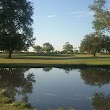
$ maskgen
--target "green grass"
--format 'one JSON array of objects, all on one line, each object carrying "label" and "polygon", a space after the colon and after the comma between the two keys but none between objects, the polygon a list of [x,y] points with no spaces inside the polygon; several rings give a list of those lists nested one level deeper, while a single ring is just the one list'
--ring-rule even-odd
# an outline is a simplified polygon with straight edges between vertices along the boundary
[{"label": "green grass", "polygon": [[12,55],[12,59],[8,59],[6,54],[0,54],[0,66],[15,66],[20,67],[18,66],[23,67],[37,67],[52,66],[58,66],[56,67],[60,66],[73,65],[79,65],[79,66],[83,65],[90,66],[110,66],[110,55],[98,55],[95,57],[94,57],[91,55],[57,55],[45,56],[29,55],[31,56],[27,55],[18,55],[16,54]]}]

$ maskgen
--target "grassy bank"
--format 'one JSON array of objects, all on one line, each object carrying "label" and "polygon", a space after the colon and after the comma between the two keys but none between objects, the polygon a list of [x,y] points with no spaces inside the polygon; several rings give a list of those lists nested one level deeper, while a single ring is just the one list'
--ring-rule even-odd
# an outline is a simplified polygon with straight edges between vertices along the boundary
[{"label": "grassy bank", "polygon": [[80,66],[110,66],[110,55],[98,55],[95,57],[94,57],[91,55],[57,55],[45,56],[29,55],[14,55],[13,54],[12,59],[8,59],[6,54],[0,54],[0,66],[2,67],[6,66],[4,67],[41,67],[50,66],[55,67],[70,66],[77,66],[75,67]]}]

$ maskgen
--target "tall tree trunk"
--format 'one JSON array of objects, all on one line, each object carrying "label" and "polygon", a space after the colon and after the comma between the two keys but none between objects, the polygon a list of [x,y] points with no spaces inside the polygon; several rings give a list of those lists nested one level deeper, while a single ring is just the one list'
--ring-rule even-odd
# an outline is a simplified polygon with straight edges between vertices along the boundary
[{"label": "tall tree trunk", "polygon": [[12,53],[12,49],[9,49],[9,54],[8,58],[11,59]]},{"label": "tall tree trunk", "polygon": [[96,56],[95,52],[94,55],[93,53],[94,57]]}]

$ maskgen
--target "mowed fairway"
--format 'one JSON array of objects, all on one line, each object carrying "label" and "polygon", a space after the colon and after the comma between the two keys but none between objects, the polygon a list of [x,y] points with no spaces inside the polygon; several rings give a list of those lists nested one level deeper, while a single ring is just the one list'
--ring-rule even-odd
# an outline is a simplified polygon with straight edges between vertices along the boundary
[{"label": "mowed fairway", "polygon": [[2,65],[21,66],[21,67],[24,66],[30,66],[30,67],[34,65],[35,66],[37,67],[38,66],[46,65],[45,66],[51,65],[49,66],[53,65],[51,66],[58,65],[110,65],[110,55],[98,55],[95,57],[94,57],[91,55],[52,55],[46,56],[48,55],[44,56],[30,55],[23,55],[19,54],[21,55],[16,54],[12,55],[12,59],[8,59],[7,56],[9,55],[4,54],[0,54],[0,63],[1,67]]}]

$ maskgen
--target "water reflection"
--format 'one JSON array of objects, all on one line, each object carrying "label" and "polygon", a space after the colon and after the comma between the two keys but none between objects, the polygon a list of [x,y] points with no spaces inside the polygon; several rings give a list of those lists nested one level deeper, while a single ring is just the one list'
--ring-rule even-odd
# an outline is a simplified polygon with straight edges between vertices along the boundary
[{"label": "water reflection", "polygon": [[95,93],[92,99],[92,103],[94,110],[110,110],[110,95],[106,95],[103,93]]},{"label": "water reflection", "polygon": [[66,67],[62,69],[66,72],[64,73],[70,74],[68,73],[74,69],[75,68],[70,67]]},{"label": "water reflection", "polygon": [[[64,73],[70,74],[68,73],[74,69],[73,67],[62,67],[64,68],[60,68],[58,69],[62,69],[66,72]],[[52,67],[45,67],[44,66],[43,71],[48,72],[50,72],[52,69]]]},{"label": "water reflection", "polygon": [[48,72],[52,70],[52,67],[45,67],[44,66],[43,71]]},{"label": "water reflection", "polygon": [[[57,108],[61,106],[65,108],[70,108],[68,107],[73,106],[78,110],[93,110],[91,109],[98,110],[110,110],[110,95],[108,95],[110,90],[110,84],[109,86],[110,80],[110,69],[104,68],[92,68],[94,67],[88,68],[82,68],[76,69],[71,67],[61,68],[56,68],[47,67],[43,68],[31,68],[33,69],[25,68],[0,68],[0,89],[2,89],[7,97],[9,97],[16,101],[16,96],[21,95],[22,101],[30,102],[32,106],[38,108],[38,110],[44,110],[42,109],[48,110],[45,108]],[[44,74],[48,72],[52,74]],[[35,84],[34,85],[36,79],[37,83]]]},{"label": "water reflection", "polygon": [[[91,86],[96,86],[101,87],[109,83],[110,83],[110,69],[108,68],[109,69],[105,68],[87,68],[83,69],[80,69],[81,77],[84,81],[85,83]],[[105,95],[104,93],[97,92],[95,93],[94,94],[92,98],[92,105],[94,110],[110,110],[110,93],[109,95]],[[106,90],[105,91],[106,93]]]},{"label": "water reflection", "polygon": [[34,75],[32,73],[28,73],[26,77],[24,73],[30,69],[27,68],[0,68],[0,90],[1,88],[4,92],[6,94],[4,95],[13,99],[14,102],[15,100],[16,93],[17,95],[21,95],[23,96],[22,101],[28,102],[28,95],[26,94],[31,93],[32,93],[33,87],[33,83],[35,83]]},{"label": "water reflection", "polygon": [[101,87],[103,85],[110,83],[110,69],[100,68],[86,68],[84,69],[80,69],[81,77],[84,81],[85,83],[90,85],[93,86],[97,86]]}]

